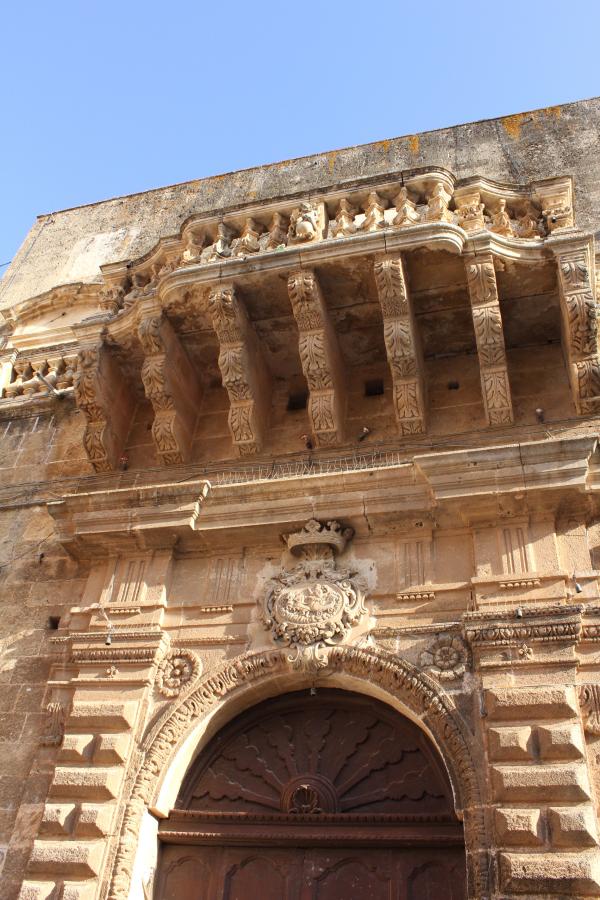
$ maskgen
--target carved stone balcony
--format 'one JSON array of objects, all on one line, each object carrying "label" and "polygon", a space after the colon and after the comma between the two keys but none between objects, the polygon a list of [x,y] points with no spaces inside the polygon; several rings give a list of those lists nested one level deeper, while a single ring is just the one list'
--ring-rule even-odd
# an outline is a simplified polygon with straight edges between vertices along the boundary
[{"label": "carved stone balcony", "polygon": [[[560,177],[527,185],[496,184],[478,176],[459,183],[443,168],[404,173],[397,181],[355,183],[342,191],[221,211],[220,216],[196,216],[186,221],[177,235],[163,239],[143,258],[102,266],[102,285],[60,289],[16,307],[6,314],[13,349],[3,357],[3,404],[28,403],[74,379],[74,399],[86,419],[84,446],[96,471],[110,471],[128,465],[133,423],[148,415],[154,459],[167,466],[239,455],[276,455],[307,447],[351,445],[373,433],[385,441],[395,435],[410,443],[432,436],[542,421],[548,412],[557,419],[597,412],[600,402],[600,365],[598,359],[593,238],[574,227],[571,178]],[[53,331],[53,352],[35,345],[35,333],[42,342],[46,319],[69,306],[68,324]],[[554,383],[537,388],[548,369],[556,372]]]}]

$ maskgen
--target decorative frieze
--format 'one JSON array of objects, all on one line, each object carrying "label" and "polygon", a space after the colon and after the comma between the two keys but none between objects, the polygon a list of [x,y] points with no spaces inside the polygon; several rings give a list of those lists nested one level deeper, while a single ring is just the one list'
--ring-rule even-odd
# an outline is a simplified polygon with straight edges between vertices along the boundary
[{"label": "decorative frieze", "polygon": [[195,424],[202,395],[200,381],[180,341],[168,320],[155,309],[139,323],[138,334],[145,356],[141,373],[146,395],[151,402],[154,410],[152,433],[157,455],[164,465],[182,464],[189,459]]},{"label": "decorative frieze", "polygon": [[208,305],[214,328],[220,343],[220,352],[218,361],[223,383],[229,396],[230,406],[228,422],[234,445],[241,456],[258,452],[262,447],[269,418],[269,378],[256,335],[248,317],[244,306],[232,285],[219,285],[210,291]]},{"label": "decorative frieze", "polygon": [[394,409],[399,430],[402,435],[417,434],[425,431],[425,394],[422,363],[402,260],[400,256],[379,258],[374,265],[374,272],[383,319],[385,346],[393,384]]},{"label": "decorative frieze", "polygon": [[82,349],[79,354],[77,370],[74,381],[74,394],[77,405],[84,413],[86,424],[83,441],[87,455],[96,472],[110,472],[119,466],[126,438],[133,418],[134,402],[128,382],[123,376],[117,362],[103,343],[94,347]]},{"label": "decorative frieze", "polygon": [[594,269],[594,259],[590,242],[579,240],[570,242],[562,240],[552,246],[557,260],[563,330],[563,343],[567,362],[573,399],[578,413],[586,415],[600,410],[600,360],[598,354],[598,332]]},{"label": "decorative frieze", "polygon": [[319,446],[330,446],[343,441],[343,421],[345,405],[345,396],[341,356],[334,331],[325,305],[316,274],[310,270],[300,270],[291,274],[288,279],[288,290],[293,312],[298,326],[300,359],[309,390],[308,412],[312,431]]},{"label": "decorative frieze", "polygon": [[491,253],[468,255],[465,261],[468,287],[479,360],[481,382],[486,419],[489,425],[500,425],[512,423],[513,419],[511,396],[507,367],[502,323],[494,265]]}]

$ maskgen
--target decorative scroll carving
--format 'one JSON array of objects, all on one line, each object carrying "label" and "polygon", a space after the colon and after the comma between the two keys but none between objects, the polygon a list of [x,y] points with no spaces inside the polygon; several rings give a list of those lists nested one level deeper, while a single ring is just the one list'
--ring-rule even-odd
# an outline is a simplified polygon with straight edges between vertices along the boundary
[{"label": "decorative scroll carving", "polygon": [[403,186],[394,200],[396,214],[391,224],[398,227],[404,227],[415,224],[420,220],[420,216],[417,211],[415,202],[410,199],[407,188]]},{"label": "decorative scroll carving", "polygon": [[87,421],[83,439],[85,450],[96,472],[108,472],[117,468],[132,418],[134,404],[127,384],[116,361],[103,344],[94,348],[81,350],[78,357],[78,365],[74,380],[74,396],[77,404],[84,414]]},{"label": "decorative scroll carving", "polygon": [[219,365],[223,383],[230,399],[229,426],[235,446],[240,455],[248,455],[256,452],[261,448],[264,438],[264,430],[268,423],[268,403],[269,393],[267,372],[255,333],[245,311],[232,285],[220,285],[211,290],[209,297],[209,310],[220,345]]},{"label": "decorative scroll carving", "polygon": [[545,185],[537,184],[535,190],[536,196],[542,207],[542,213],[549,233],[572,227],[574,223],[572,200],[572,186],[570,178],[564,178],[550,184]]},{"label": "decorative scroll carving", "polygon": [[374,191],[368,195],[365,211],[365,216],[364,220],[360,226],[360,230],[369,232],[376,231],[385,226],[385,207],[388,202],[384,200]]},{"label": "decorative scroll carving", "polygon": [[185,649],[175,649],[170,651],[158,668],[156,682],[158,691],[164,696],[170,698],[177,697],[182,691],[191,686],[200,677],[202,670],[201,662],[192,651]]},{"label": "decorative scroll carving", "polygon": [[125,291],[122,285],[108,285],[99,292],[99,306],[100,310],[107,313],[112,316],[116,315],[123,307]]},{"label": "decorative scroll carving", "polygon": [[44,731],[41,738],[41,744],[44,746],[57,746],[62,742],[66,718],[66,711],[64,706],[61,702],[53,701],[46,706],[46,721]]},{"label": "decorative scroll carving", "polygon": [[309,416],[317,444],[326,446],[338,443],[343,439],[343,424],[344,394],[341,359],[336,337],[329,319],[325,305],[315,273],[309,269],[290,274],[288,281],[288,289],[292,307],[299,331],[299,349],[301,362],[310,393],[308,407]]},{"label": "decorative scroll carving", "polygon": [[287,244],[288,234],[288,225],[284,217],[276,211],[273,215],[268,231],[261,235],[259,239],[259,243],[260,251],[268,251],[277,249],[283,247]]},{"label": "decorative scroll carving", "polygon": [[471,303],[474,327],[479,359],[481,381],[486,418],[489,425],[510,424],[513,420],[512,406],[505,351],[502,324],[493,259],[490,252],[468,257],[466,261],[467,281]]},{"label": "decorative scroll carving", "polygon": [[449,222],[453,221],[453,217],[448,208],[449,203],[451,196],[447,191],[444,183],[438,180],[435,184],[431,194],[427,201],[427,208],[426,220],[432,222]]},{"label": "decorative scroll carving", "polygon": [[325,525],[311,519],[299,533],[287,535],[288,546],[301,561],[290,570],[285,570],[268,583],[262,613],[264,627],[271,631],[274,640],[283,643],[293,651],[290,659],[295,667],[315,671],[327,664],[326,648],[340,642],[365,613],[365,585],[356,572],[347,568],[337,568],[333,552],[340,552],[353,534],[351,529],[342,530],[338,522],[329,522]]},{"label": "decorative scroll carving", "polygon": [[460,678],[465,673],[467,660],[467,649],[460,636],[449,634],[440,634],[430,648],[421,652],[419,661],[421,666],[430,670],[437,678],[444,680]]},{"label": "decorative scroll carving", "polygon": [[168,320],[156,312],[140,322],[138,333],[145,355],[141,373],[146,395],[152,404],[155,413],[152,432],[157,455],[164,465],[180,464],[188,460],[193,436],[193,431],[202,394],[198,378],[183,347]]},{"label": "decorative scroll carving", "polygon": [[579,687],[579,699],[583,720],[585,732],[593,736],[600,736],[600,684],[586,684]]},{"label": "decorative scroll carving", "polygon": [[425,432],[425,398],[419,347],[417,342],[414,321],[411,312],[401,256],[383,258],[376,261],[374,267],[375,278],[383,317],[385,345],[393,383],[394,406],[398,427],[401,435]]},{"label": "decorative scroll carving", "polygon": [[330,232],[330,237],[344,237],[356,233],[355,218],[357,214],[357,210],[351,205],[348,200],[342,199],[339,204],[338,211],[335,220],[331,223]]},{"label": "decorative scroll carving", "polygon": [[569,365],[571,388],[577,411],[582,414],[597,412],[600,407],[600,365],[598,355],[598,330],[593,257],[588,243],[578,242],[575,246],[560,244],[554,249],[558,264],[560,294],[565,352]]}]

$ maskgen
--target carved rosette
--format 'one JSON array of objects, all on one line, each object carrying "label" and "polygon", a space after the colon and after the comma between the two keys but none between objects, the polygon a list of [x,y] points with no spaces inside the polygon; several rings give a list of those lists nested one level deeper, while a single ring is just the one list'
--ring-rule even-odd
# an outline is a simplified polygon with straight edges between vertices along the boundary
[{"label": "carved rosette", "polygon": [[304,375],[309,389],[308,413],[317,444],[321,446],[330,446],[340,442],[343,436],[343,383],[339,350],[315,273],[307,269],[290,274],[288,281],[288,292],[299,331],[299,352]]},{"label": "carved rosette", "polygon": [[374,273],[383,317],[385,346],[393,384],[394,406],[398,428],[401,434],[418,434],[425,431],[425,402],[422,369],[414,322],[411,312],[402,259],[398,257],[384,257],[375,262]]},{"label": "carved rosette", "polygon": [[436,677],[441,680],[459,679],[466,671],[467,658],[467,649],[463,641],[459,636],[450,634],[439,634],[430,648],[421,652],[419,661],[422,668],[426,668]]},{"label": "carved rosette", "polygon": [[158,668],[156,681],[157,691],[167,698],[177,697],[183,691],[192,686],[202,673],[202,668],[200,660],[192,651],[184,649],[173,649],[164,659]]},{"label": "carved rosette", "polygon": [[342,642],[352,627],[356,625],[365,613],[365,584],[356,571],[343,567],[337,568],[333,552],[339,552],[353,533],[350,529],[343,531],[338,522],[330,522],[325,525],[312,520],[301,531],[286,537],[289,549],[302,558],[298,565],[283,571],[268,582],[262,610],[262,620],[265,628],[270,631],[275,642],[290,648],[292,652],[289,658],[294,667],[315,671],[327,665],[327,648]]},{"label": "carved rosette", "polygon": [[598,354],[598,332],[593,259],[589,244],[580,242],[574,247],[568,244],[565,249],[555,249],[558,265],[563,331],[566,354],[569,364],[572,395],[578,412],[582,414],[597,412],[600,407],[600,364]]},{"label": "carved rosette", "polygon": [[234,445],[241,456],[251,455],[259,451],[263,442],[263,430],[266,425],[267,413],[266,399],[268,395],[266,370],[256,336],[240,301],[232,285],[220,285],[211,290],[208,299],[208,308],[220,346],[218,362],[221,373],[223,385],[227,391],[230,402],[228,422]]},{"label": "carved rosette", "polygon": [[501,316],[493,258],[489,252],[468,258],[466,262],[466,272],[479,360],[481,382],[486,419],[489,425],[512,424],[513,415]]}]

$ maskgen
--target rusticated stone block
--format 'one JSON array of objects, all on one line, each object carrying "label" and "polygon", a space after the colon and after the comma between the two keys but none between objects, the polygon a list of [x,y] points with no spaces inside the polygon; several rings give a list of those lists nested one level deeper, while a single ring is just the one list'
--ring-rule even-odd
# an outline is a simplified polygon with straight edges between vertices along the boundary
[{"label": "rusticated stone block", "polygon": [[540,809],[522,809],[503,808],[495,810],[495,824],[498,843],[507,845],[524,846],[537,846],[543,843],[541,814]]},{"label": "rusticated stone block", "polygon": [[576,724],[565,724],[538,726],[537,732],[540,755],[542,759],[580,759],[584,754],[583,740],[580,726]]},{"label": "rusticated stone block", "polygon": [[485,695],[486,709],[489,718],[497,720],[528,721],[535,719],[558,719],[571,718],[578,715],[578,708],[575,692],[573,686],[559,686],[547,687],[537,686],[525,688],[499,688],[487,690]]},{"label": "rusticated stone block", "polygon": [[531,741],[532,729],[527,726],[491,727],[488,732],[489,757],[494,760],[507,760],[514,761],[531,759]]},{"label": "rusticated stone block", "polygon": [[598,897],[600,893],[600,862],[596,853],[581,853],[561,854],[556,852],[532,854],[502,853],[500,857],[501,879],[502,888],[506,891],[511,891],[539,896],[545,894],[581,895]]},{"label": "rusticated stone block", "polygon": [[110,833],[115,808],[113,804],[94,805],[82,804],[80,810],[75,827],[74,832],[75,836],[80,837],[103,837]]},{"label": "rusticated stone block", "polygon": [[40,827],[40,834],[47,835],[63,835],[71,833],[76,808],[75,804],[53,804],[49,803],[45,806],[42,821]]},{"label": "rusticated stone block", "polygon": [[42,841],[41,841],[35,841],[30,860],[29,867],[32,874],[37,872],[57,876],[66,876],[86,878],[93,877],[99,873],[104,850],[103,842]]},{"label": "rusticated stone block", "polygon": [[130,742],[129,736],[124,734],[101,734],[96,739],[93,754],[93,762],[106,765],[111,764],[119,764],[125,761]]},{"label": "rusticated stone block", "polygon": [[77,762],[88,761],[91,756],[94,736],[90,734],[65,734],[59,753],[59,762]]},{"label": "rusticated stone block", "polygon": [[585,806],[558,808],[550,808],[548,812],[551,840],[552,844],[562,847],[571,847],[576,848],[592,846],[598,844],[598,836],[595,813],[590,804]]},{"label": "rusticated stone block", "polygon": [[24,881],[21,887],[18,900],[53,900],[57,886],[56,881],[46,881],[42,882],[34,881]]},{"label": "rusticated stone block", "polygon": [[492,780],[495,797],[498,801],[523,802],[548,802],[563,801],[578,802],[588,800],[590,796],[590,789],[587,771],[584,766],[532,765],[530,766],[497,766],[492,768]]},{"label": "rusticated stone block", "polygon": [[93,701],[79,702],[75,701],[67,723],[67,731],[88,729],[96,733],[103,731],[125,731],[130,729],[135,721],[136,709],[136,704],[132,702]]},{"label": "rusticated stone block", "polygon": [[55,772],[54,780],[50,789],[51,796],[60,798],[96,800],[107,800],[116,798],[122,775],[121,770],[114,768],[106,769],[76,768],[58,767]]}]

